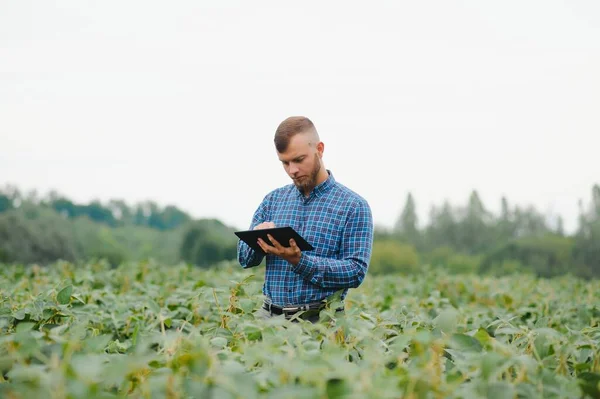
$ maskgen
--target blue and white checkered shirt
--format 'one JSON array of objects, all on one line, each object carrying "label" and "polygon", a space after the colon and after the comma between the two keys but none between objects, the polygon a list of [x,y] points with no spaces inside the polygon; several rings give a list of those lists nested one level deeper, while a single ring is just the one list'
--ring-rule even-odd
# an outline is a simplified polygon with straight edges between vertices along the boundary
[{"label": "blue and white checkered shirt", "polygon": [[[295,266],[280,257],[270,254],[266,254],[266,272],[263,293],[275,304],[281,306],[294,306],[322,300],[343,288],[342,300],[346,296],[349,288],[356,288],[362,283],[367,272],[372,250],[373,238],[373,222],[371,210],[366,200],[334,179],[333,174],[327,169],[329,176],[327,180],[316,186],[307,199],[293,183],[274,190],[266,195],[254,214],[250,229],[265,221],[273,221],[277,227],[291,226],[315,248],[314,251],[302,252],[300,262]],[[258,266],[265,256],[253,250],[247,244],[240,240],[238,244],[238,260],[243,268]]]}]

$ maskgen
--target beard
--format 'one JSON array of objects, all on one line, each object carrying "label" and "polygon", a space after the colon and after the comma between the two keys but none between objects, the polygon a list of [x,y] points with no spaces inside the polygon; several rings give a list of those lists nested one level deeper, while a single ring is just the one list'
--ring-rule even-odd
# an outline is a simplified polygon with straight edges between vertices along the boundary
[{"label": "beard", "polygon": [[307,194],[315,188],[317,184],[317,178],[319,173],[321,169],[321,163],[317,153],[315,154],[314,161],[314,165],[309,176],[303,177],[300,181],[294,180],[296,187],[302,191]]}]

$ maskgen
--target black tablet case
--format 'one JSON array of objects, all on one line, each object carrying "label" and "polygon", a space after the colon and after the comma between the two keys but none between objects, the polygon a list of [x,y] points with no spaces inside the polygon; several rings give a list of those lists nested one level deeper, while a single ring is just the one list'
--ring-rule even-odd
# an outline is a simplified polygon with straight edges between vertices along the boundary
[{"label": "black tablet case", "polygon": [[258,238],[262,238],[266,243],[272,245],[266,234],[269,234],[283,246],[286,247],[290,247],[289,240],[293,238],[295,241],[297,246],[303,251],[309,251],[314,250],[314,247],[310,244],[296,231],[290,226],[279,227],[263,229],[240,231],[234,232],[238,237],[256,251],[262,254],[265,254],[261,247],[257,244]]}]

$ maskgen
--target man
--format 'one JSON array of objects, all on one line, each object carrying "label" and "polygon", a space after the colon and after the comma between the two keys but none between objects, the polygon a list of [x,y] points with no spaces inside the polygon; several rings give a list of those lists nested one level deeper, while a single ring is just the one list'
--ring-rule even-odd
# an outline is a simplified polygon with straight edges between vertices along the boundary
[{"label": "man", "polygon": [[[323,158],[324,146],[312,121],[305,117],[289,117],[279,124],[275,134],[274,143],[278,157],[293,183],[276,189],[267,194],[253,215],[250,229],[261,229],[282,226],[291,226],[316,249],[309,252],[302,252],[292,239],[286,248],[269,235],[269,243],[259,239],[258,243],[266,254],[266,272],[263,290],[265,301],[259,315],[264,318],[283,314],[288,318],[305,317],[313,322],[317,320],[319,312],[325,305],[325,300],[337,291],[342,290],[342,301],[346,296],[349,288],[356,288],[362,283],[367,272],[372,250],[373,236],[373,223],[371,210],[366,200],[348,188],[336,181],[331,171],[325,168]],[[260,265],[264,256],[240,240],[238,244],[238,259],[242,267],[248,268]]]}]

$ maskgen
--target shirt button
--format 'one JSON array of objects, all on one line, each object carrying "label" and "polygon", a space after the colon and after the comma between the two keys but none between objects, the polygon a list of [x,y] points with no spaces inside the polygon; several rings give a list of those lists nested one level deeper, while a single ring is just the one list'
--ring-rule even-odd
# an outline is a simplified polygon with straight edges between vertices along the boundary
[{"label": "shirt button", "polygon": [[292,291],[291,287],[289,290],[288,288],[288,292],[292,292]]}]

